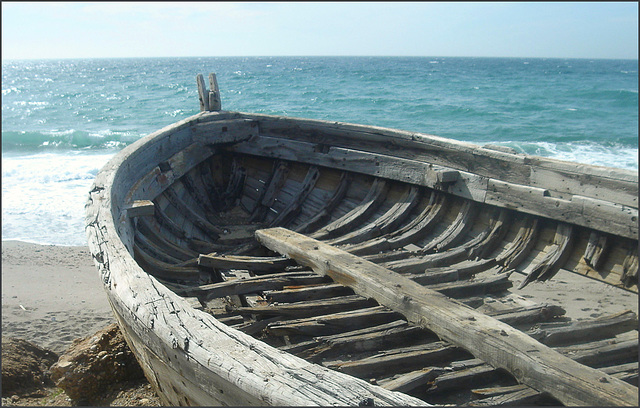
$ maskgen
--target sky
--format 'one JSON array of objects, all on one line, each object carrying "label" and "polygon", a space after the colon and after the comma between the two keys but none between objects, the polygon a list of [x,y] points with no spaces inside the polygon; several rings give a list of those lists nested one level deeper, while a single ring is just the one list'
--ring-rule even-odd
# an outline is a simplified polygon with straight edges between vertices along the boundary
[{"label": "sky", "polygon": [[154,57],[228,56],[432,56],[586,58],[638,59],[638,2],[632,2],[511,2],[436,3],[432,2],[101,2],[12,2],[2,1],[2,59]]}]

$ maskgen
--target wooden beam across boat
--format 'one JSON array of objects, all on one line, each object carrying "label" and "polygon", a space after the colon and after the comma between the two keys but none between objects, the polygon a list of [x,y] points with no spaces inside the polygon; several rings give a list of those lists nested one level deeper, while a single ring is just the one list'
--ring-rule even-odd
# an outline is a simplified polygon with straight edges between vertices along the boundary
[{"label": "wooden beam across boat", "polygon": [[294,259],[301,264],[313,268],[317,273],[330,276],[334,281],[349,286],[359,295],[373,298],[381,304],[401,313],[411,322],[433,331],[442,338],[464,348],[493,367],[507,370],[520,382],[540,391],[548,393],[566,405],[633,406],[638,406],[638,388],[631,385],[599,370],[578,363],[539,342],[522,332],[485,314],[481,313],[443,295],[420,285],[392,271],[332,246],[283,228],[272,228],[256,231],[256,238],[270,249]]}]

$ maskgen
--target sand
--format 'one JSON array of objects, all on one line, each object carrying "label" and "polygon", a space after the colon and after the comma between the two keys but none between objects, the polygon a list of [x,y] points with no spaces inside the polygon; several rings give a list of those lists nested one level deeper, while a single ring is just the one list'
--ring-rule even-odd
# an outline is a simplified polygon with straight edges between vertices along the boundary
[{"label": "sand", "polygon": [[98,275],[87,247],[40,245],[15,241],[2,241],[2,334],[6,336],[21,338],[58,353],[64,352],[74,339],[89,335],[115,321]]},{"label": "sand", "polygon": [[[59,353],[65,350],[75,338],[87,336],[115,321],[88,248],[32,244],[14,241],[2,241],[2,335],[22,338]],[[562,271],[548,282],[535,282],[520,290],[516,289],[524,275],[515,273],[511,276],[514,286],[512,292],[537,303],[550,303],[565,308],[567,316],[575,320],[583,320],[618,313],[629,309],[638,314],[638,295],[571,273]]]}]

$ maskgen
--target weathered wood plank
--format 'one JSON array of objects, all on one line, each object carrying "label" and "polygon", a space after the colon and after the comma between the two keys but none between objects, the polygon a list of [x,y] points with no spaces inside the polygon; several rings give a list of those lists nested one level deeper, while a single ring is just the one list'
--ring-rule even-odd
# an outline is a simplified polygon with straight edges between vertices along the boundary
[{"label": "weathered wood plank", "polygon": [[287,317],[300,318],[312,316],[320,314],[328,314],[343,311],[376,306],[375,300],[365,298],[357,295],[349,295],[325,300],[296,302],[279,305],[275,305],[252,307],[247,307],[237,308],[238,312],[244,315],[250,315],[252,314],[265,316],[282,315]]},{"label": "weathered wood plank", "polygon": [[289,335],[303,335],[316,337],[333,335],[338,333],[342,333],[346,330],[353,331],[386,323],[393,321],[399,317],[397,313],[379,306],[369,308],[350,311],[344,311],[326,315],[313,316],[308,318],[281,321],[277,323],[269,325],[268,329],[271,334],[280,336]]},{"label": "weathered wood plank", "polygon": [[587,340],[592,341],[612,337],[618,334],[638,328],[638,320],[637,315],[633,312],[628,310],[613,315],[601,317],[597,319],[582,321],[576,321],[568,326],[556,328],[552,327],[548,328],[541,326],[534,332],[528,333],[533,337],[545,344],[553,346],[559,345],[563,345],[582,340]]},{"label": "weathered wood plank", "polygon": [[349,232],[326,242],[333,245],[352,244],[366,240],[379,235],[387,233],[394,228],[407,217],[409,213],[418,202],[420,190],[417,186],[411,186],[406,188],[403,196],[399,198],[397,202],[382,215],[375,220],[354,231]]},{"label": "weathered wood plank", "polygon": [[209,111],[209,103],[208,92],[205,85],[204,78],[202,74],[197,74],[196,79],[200,105],[200,111]]},{"label": "weathered wood plank", "polygon": [[255,273],[262,273],[283,272],[287,266],[295,265],[295,262],[289,259],[280,257],[260,257],[246,256],[220,255],[214,254],[200,254],[198,258],[198,264],[204,267],[219,269],[234,269],[249,270]]},{"label": "weathered wood plank", "polygon": [[[263,134],[298,140],[303,140],[331,145],[355,148],[364,147],[368,150],[389,153],[410,159],[423,161],[464,171],[473,171],[484,177],[498,178],[507,182],[544,188],[552,188],[563,194],[578,192],[596,198],[602,197],[637,208],[638,174],[631,171],[593,166],[540,157],[509,153],[468,143],[420,133],[378,127],[328,121],[292,118],[284,118],[266,115],[250,115],[255,118],[260,117],[260,127]],[[585,185],[594,186],[585,190]]]},{"label": "weathered wood plank", "polygon": [[208,105],[208,111],[221,111],[221,102],[220,93],[217,81],[216,73],[209,73],[209,81],[210,87],[208,95],[209,102]]},{"label": "weathered wood plank", "polygon": [[384,179],[375,179],[372,184],[370,190],[360,204],[352,210],[347,213],[343,216],[309,235],[317,239],[323,239],[337,236],[359,224],[364,219],[377,209],[384,199],[390,185]]},{"label": "weathered wood plank", "polygon": [[[233,151],[284,159],[337,168],[420,185],[442,190],[472,200],[577,224],[638,240],[638,220],[637,199],[625,200],[625,196],[611,202],[606,200],[618,194],[612,188],[611,195],[604,198],[583,196],[580,190],[565,198],[552,197],[544,187],[532,186],[528,183],[521,184],[497,179],[495,173],[484,176],[477,175],[472,171],[461,171],[438,164],[442,162],[420,161],[398,157],[399,151],[393,156],[362,151],[352,148],[330,147],[327,153],[318,154],[316,144],[294,140],[262,136],[228,147]],[[634,188],[637,195],[637,182],[625,182],[625,187]],[[500,152],[484,151],[485,156],[494,156]],[[502,169],[496,169],[500,175],[509,178]],[[480,157],[473,155],[472,161],[476,162]]]},{"label": "weathered wood plank", "polygon": [[544,281],[554,276],[560,269],[569,255],[574,241],[574,229],[572,225],[558,223],[553,247],[547,252],[543,259],[531,269],[518,288],[521,289],[529,283],[533,281]]},{"label": "weathered wood plank", "polygon": [[310,286],[306,287],[297,287],[290,289],[286,289],[273,292],[267,293],[267,298],[270,302],[279,303],[288,303],[311,300],[325,299],[339,296],[352,295],[353,291],[349,288],[340,284],[329,283],[327,284]]},{"label": "weathered wood plank", "polygon": [[404,314],[408,320],[431,330],[443,338],[466,349],[496,368],[502,368],[513,374],[517,380],[541,391],[546,391],[564,403],[570,405],[638,405],[638,392],[637,388],[594,369],[575,362],[506,324],[463,305],[380,266],[302,235],[280,228],[256,231],[257,239],[271,249],[295,259],[300,263],[311,267],[318,273],[331,276],[335,281],[352,287],[356,293],[376,299],[379,303]]},{"label": "weathered wood plank", "polygon": [[286,272],[279,274],[274,274],[266,277],[262,276],[253,277],[245,279],[238,279],[222,282],[185,288],[175,291],[182,296],[196,296],[202,299],[203,301],[226,296],[238,295],[263,291],[281,289],[288,285],[319,284],[317,283],[326,282],[327,277],[323,277],[311,272]]},{"label": "weathered wood plank", "polygon": [[131,205],[125,208],[127,217],[131,218],[138,217],[146,216],[150,216],[154,215],[155,208],[153,202],[149,200],[135,200]]},{"label": "weathered wood plank", "polygon": [[438,223],[446,211],[446,195],[433,191],[426,206],[424,207],[423,211],[408,224],[400,229],[385,236],[344,248],[348,251],[357,255],[362,255],[373,254],[382,251],[398,248],[422,238]]},{"label": "weathered wood plank", "polygon": [[258,135],[258,125],[256,121],[245,119],[229,119],[224,120],[205,122],[193,124],[191,128],[194,140],[205,145],[225,145],[244,141],[249,139]]}]

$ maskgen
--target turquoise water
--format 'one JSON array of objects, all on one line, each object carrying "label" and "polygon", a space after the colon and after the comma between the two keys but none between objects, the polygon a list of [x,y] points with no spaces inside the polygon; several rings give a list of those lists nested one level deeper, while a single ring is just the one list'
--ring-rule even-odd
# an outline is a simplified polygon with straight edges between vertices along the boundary
[{"label": "turquoise water", "polygon": [[223,58],[168,58],[2,61],[2,238],[66,245],[84,245],[83,219],[84,203],[89,186],[101,166],[122,147],[147,134],[199,111],[195,74],[217,72],[223,109],[360,123],[422,132],[480,144],[502,144],[530,154],[628,169],[638,170],[638,60],[615,60],[400,57],[231,57]]}]

